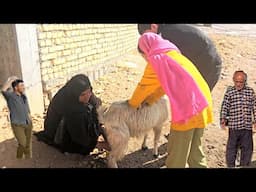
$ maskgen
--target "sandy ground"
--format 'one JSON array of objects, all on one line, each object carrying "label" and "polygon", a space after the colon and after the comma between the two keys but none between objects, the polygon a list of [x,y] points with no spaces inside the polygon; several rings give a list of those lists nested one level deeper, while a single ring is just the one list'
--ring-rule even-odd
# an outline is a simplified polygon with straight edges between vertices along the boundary
[{"label": "sandy ground", "polygon": [[[246,37],[232,36],[214,33],[208,29],[207,33],[216,44],[216,46],[223,59],[223,68],[221,78],[212,92],[214,103],[214,110],[215,122],[206,128],[203,141],[203,148],[207,158],[209,167],[212,168],[221,168],[225,167],[225,150],[227,138],[227,132],[220,129],[218,125],[219,111],[221,103],[225,90],[228,85],[232,85],[232,75],[235,70],[240,69],[245,70],[248,74],[248,85],[255,88],[256,76],[255,77],[256,52],[256,39],[252,37]],[[33,159],[29,160],[15,160],[15,153],[17,144],[13,136],[9,123],[6,118],[7,111],[5,108],[0,114],[0,167],[15,168],[22,168],[26,167],[39,168],[69,168],[74,167],[78,168],[97,167],[106,167],[106,153],[98,153],[97,148],[91,155],[86,157],[75,154],[63,154],[55,149],[37,141],[33,135]],[[128,99],[131,95],[142,75],[145,62],[135,51],[124,58],[123,62],[120,62],[116,70],[94,82],[93,85],[96,95],[100,96],[104,102],[104,104],[108,104],[114,101]],[[152,154],[153,140],[153,136],[152,131],[149,135],[149,150],[141,152],[140,147],[142,142],[142,138],[134,139],[130,139],[129,146],[126,157],[122,161],[118,163],[120,168],[156,168],[163,167],[166,156],[166,141],[164,134],[169,133],[169,127],[164,127],[160,142],[160,158],[154,159]],[[42,123],[43,121],[41,116],[33,116],[34,131],[42,130]],[[256,167],[256,156],[254,152],[252,167]],[[1,102],[3,104],[3,98],[0,98]]]}]

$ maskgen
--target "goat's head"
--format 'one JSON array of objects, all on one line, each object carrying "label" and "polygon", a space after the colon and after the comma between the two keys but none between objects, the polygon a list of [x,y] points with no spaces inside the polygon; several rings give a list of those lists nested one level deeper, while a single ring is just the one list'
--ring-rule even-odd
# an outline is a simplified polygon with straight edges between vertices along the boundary
[{"label": "goat's head", "polygon": [[104,115],[107,111],[109,108],[109,107],[102,105],[97,108],[98,118],[100,124],[104,124],[105,123],[104,120]]}]

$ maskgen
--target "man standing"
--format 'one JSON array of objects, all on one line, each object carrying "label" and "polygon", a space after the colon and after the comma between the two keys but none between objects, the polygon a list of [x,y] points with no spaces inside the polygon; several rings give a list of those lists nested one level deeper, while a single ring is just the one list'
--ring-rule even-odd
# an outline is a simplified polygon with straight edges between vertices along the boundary
[{"label": "man standing", "polygon": [[235,167],[235,162],[237,157],[237,153],[239,148],[241,149],[240,166],[250,166],[253,150],[253,141],[252,128],[256,129],[255,119],[256,121],[256,101],[255,94],[254,90],[246,85],[247,78],[247,74],[242,71],[236,71],[233,76],[234,86],[229,88],[226,92],[222,103],[220,117],[220,123],[223,130],[227,124],[229,129],[229,133],[227,145],[226,156],[227,167]]},{"label": "man standing", "polygon": [[[30,111],[28,102],[27,98],[24,93],[25,89],[23,80],[12,77],[7,80],[7,81],[2,88],[2,93],[7,102],[8,107],[10,112],[10,115],[11,125],[14,135],[18,142],[18,145],[16,157],[19,159],[23,159],[24,154],[26,159],[32,158],[32,144],[31,140],[32,130],[32,121],[30,115]],[[8,91],[9,87],[12,86],[13,90],[14,91]]]},{"label": "man standing", "polygon": [[164,39],[168,40],[176,45],[184,56],[188,58],[195,65],[206,81],[211,91],[217,82],[220,76],[222,62],[220,57],[216,49],[214,44],[209,37],[206,36],[202,31],[195,27],[191,25],[187,24],[138,24],[138,30],[140,34],[147,32],[161,33],[161,35]]}]

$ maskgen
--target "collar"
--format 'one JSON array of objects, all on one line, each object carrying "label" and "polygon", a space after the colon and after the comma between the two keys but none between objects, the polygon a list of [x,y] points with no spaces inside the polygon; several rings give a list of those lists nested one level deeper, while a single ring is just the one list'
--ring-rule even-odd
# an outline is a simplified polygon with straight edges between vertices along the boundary
[{"label": "collar", "polygon": [[20,94],[20,95],[15,92],[14,93],[15,95],[19,97],[25,98],[27,97],[23,94]]},{"label": "collar", "polygon": [[22,96],[22,94],[19,94],[15,92],[13,93],[17,96]]},{"label": "collar", "polygon": [[233,87],[236,91],[241,92],[246,89],[246,87],[245,85],[242,89],[238,90],[234,87],[236,86],[233,86]]}]

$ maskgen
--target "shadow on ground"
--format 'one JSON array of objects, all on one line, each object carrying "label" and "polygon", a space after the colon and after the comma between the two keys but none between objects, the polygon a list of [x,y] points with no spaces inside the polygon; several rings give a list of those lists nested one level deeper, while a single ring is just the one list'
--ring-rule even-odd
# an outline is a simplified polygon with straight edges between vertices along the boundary
[{"label": "shadow on ground", "polygon": [[[0,159],[0,168],[105,168],[107,167],[106,162],[107,162],[106,158],[101,157],[102,153],[94,154],[86,157],[78,154],[64,154],[60,152],[54,148],[45,144],[41,142],[37,141],[36,137],[33,135],[32,143],[33,149],[33,158],[28,160],[17,160],[15,156],[16,156],[17,141],[16,142],[15,138],[8,139],[0,143],[0,150],[1,154]],[[159,147],[159,158],[154,158],[153,155],[152,148],[145,151],[141,150],[136,151],[126,155],[123,160],[118,163],[120,168],[159,168],[164,166],[164,162],[166,157],[166,144],[164,144]]]},{"label": "shadow on ground", "polygon": [[252,161],[251,166],[250,164],[250,168],[256,168],[256,161]]},{"label": "shadow on ground", "polygon": [[86,157],[78,154],[64,154],[60,152],[56,149],[43,143],[38,141],[36,137],[33,134],[32,138],[33,158],[28,160],[24,159],[20,160],[16,159],[17,142],[15,138],[8,139],[0,143],[0,150],[1,154],[0,159],[0,168],[58,168],[87,168],[96,167],[93,165],[97,164],[97,166],[105,166],[106,163],[101,160],[101,159],[94,155]]},{"label": "shadow on ground", "polygon": [[158,158],[154,158],[153,155],[153,150],[151,149],[149,149],[145,151],[141,150],[138,150],[129,154],[126,155],[118,164],[119,167],[122,168],[159,168],[164,166],[167,153],[166,154],[167,148],[167,144],[165,143],[159,147],[159,152],[160,156]]},{"label": "shadow on ground", "polygon": [[66,167],[64,166],[71,167],[66,163],[65,162],[65,155],[60,153],[60,152],[53,148],[48,146],[45,144],[37,141],[37,139],[33,136],[32,142],[33,150],[33,158],[28,160],[24,159],[20,160],[16,159],[16,156],[17,142],[15,138],[8,139],[0,143],[0,150],[1,154],[0,159],[0,167],[13,168],[41,168],[62,167]]}]

